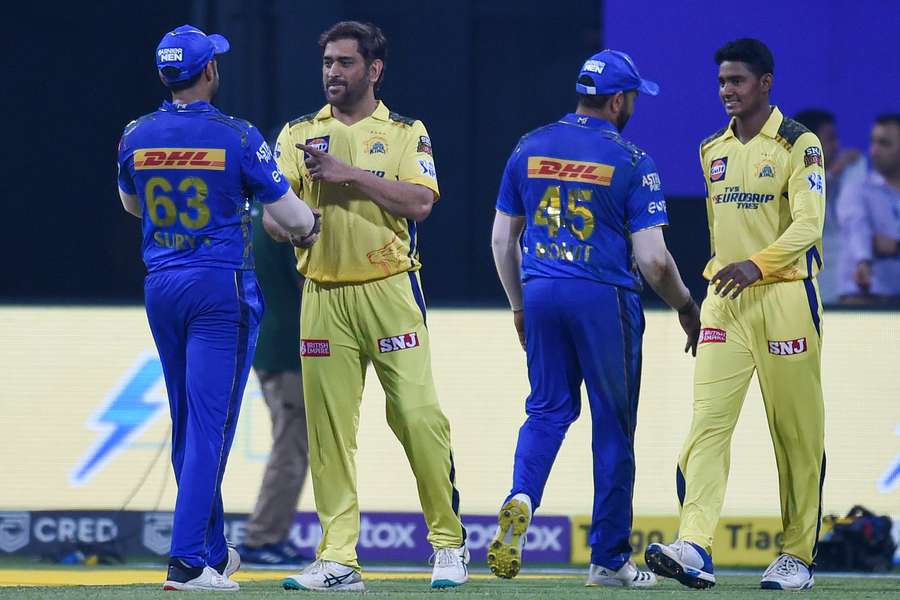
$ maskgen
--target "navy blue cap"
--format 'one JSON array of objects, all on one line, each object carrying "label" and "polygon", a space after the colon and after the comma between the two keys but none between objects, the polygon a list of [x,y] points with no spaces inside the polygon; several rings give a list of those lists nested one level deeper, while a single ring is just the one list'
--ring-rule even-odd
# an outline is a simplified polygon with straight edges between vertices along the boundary
[{"label": "navy blue cap", "polygon": [[[621,92],[636,90],[643,94],[654,96],[659,94],[659,87],[657,83],[641,78],[636,66],[630,56],[620,51],[606,49],[594,55],[584,63],[579,74],[579,82],[575,84],[577,92],[586,95],[608,95]],[[588,77],[592,82],[591,86],[580,82],[581,77]]]},{"label": "navy blue cap", "polygon": [[[185,81],[198,74],[215,55],[229,51],[230,45],[226,38],[218,34],[207,35],[196,27],[189,25],[183,25],[165,34],[159,44],[156,51],[156,63],[166,84],[172,84]],[[167,76],[162,70],[172,71],[166,67],[173,67],[177,69],[177,74]]]}]

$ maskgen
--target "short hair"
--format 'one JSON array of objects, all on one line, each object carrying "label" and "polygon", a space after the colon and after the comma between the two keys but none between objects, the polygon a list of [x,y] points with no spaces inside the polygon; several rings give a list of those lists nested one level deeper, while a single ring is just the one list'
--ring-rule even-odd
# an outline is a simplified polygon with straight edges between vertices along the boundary
[{"label": "short hair", "polygon": [[[167,88],[172,92],[176,92],[184,90],[194,86],[199,80],[204,71],[202,70],[186,80],[172,83],[164,82]],[[181,72],[178,68],[170,66],[162,67],[161,71],[164,77],[176,77]]]},{"label": "short hair", "polygon": [[[613,95],[589,95],[581,93],[577,93],[577,100],[578,104],[590,109],[600,110],[604,109]],[[579,85],[592,86],[596,85],[593,79],[583,74],[578,80]]]},{"label": "short hair", "polygon": [[[387,52],[387,39],[379,27],[371,23],[365,23],[357,21],[341,21],[322,33],[319,39],[319,46],[323,51],[328,43],[341,39],[353,39],[357,41],[358,49],[368,68],[376,58],[386,64]],[[374,90],[378,90],[384,78],[384,68],[374,86]]]},{"label": "short hair", "polygon": [[830,124],[835,124],[836,120],[834,114],[821,109],[812,108],[799,111],[793,118],[817,135],[823,125]]},{"label": "short hair", "polygon": [[767,73],[774,74],[774,58],[769,48],[762,41],[752,38],[743,38],[728,42],[717,50],[714,57],[717,66],[726,61],[738,61],[747,64],[749,70],[759,77]]},{"label": "short hair", "polygon": [[886,113],[877,116],[875,120],[875,125],[886,125],[892,123],[900,127],[900,113]]}]

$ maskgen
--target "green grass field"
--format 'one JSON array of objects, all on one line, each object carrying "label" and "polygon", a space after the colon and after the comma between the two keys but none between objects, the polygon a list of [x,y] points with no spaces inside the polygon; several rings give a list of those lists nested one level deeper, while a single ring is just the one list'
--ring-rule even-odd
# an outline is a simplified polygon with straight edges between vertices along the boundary
[{"label": "green grass field", "polygon": [[[667,600],[696,599],[700,594],[705,598],[720,598],[730,600],[757,599],[780,594],[758,589],[759,575],[723,575],[718,585],[709,591],[690,590],[668,580],[649,590],[585,588],[582,576],[525,576],[509,581],[499,580],[482,575],[475,575],[472,581],[461,588],[444,591],[430,590],[427,575],[418,574],[386,579],[375,574],[367,580],[367,590],[364,594],[342,593],[338,597],[379,597],[395,599],[410,599],[441,595],[455,599],[506,599],[527,598],[553,600],[565,600],[571,598],[630,598],[647,596]],[[98,599],[115,599],[142,600],[164,596],[160,584],[152,585],[126,585],[51,587],[0,587],[0,598],[31,599],[59,598],[65,600]],[[871,599],[900,599],[900,578],[830,577],[817,577],[816,589],[804,595],[811,595],[817,600]],[[281,589],[277,579],[253,580],[253,572],[242,577],[240,596],[230,593],[205,593],[200,596],[209,599],[221,597],[284,598],[304,595],[304,592],[286,592]]]}]

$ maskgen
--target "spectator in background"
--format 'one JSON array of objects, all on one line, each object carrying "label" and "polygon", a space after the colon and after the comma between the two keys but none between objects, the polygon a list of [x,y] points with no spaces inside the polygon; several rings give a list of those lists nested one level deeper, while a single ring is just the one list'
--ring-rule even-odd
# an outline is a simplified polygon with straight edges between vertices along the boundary
[{"label": "spectator in background", "polygon": [[873,170],[865,179],[846,188],[841,195],[838,214],[847,254],[853,266],[849,280],[845,282],[846,291],[840,300],[847,304],[883,304],[900,302],[900,255],[897,250],[900,243],[900,113],[878,116],[871,132],[870,154]]},{"label": "spectator in background", "polygon": [[837,211],[841,191],[865,178],[867,168],[866,161],[858,149],[853,148],[841,149],[834,114],[821,109],[812,108],[801,111],[795,115],[795,120],[804,125],[818,137],[821,142],[826,174],[826,215],[823,236],[823,249],[825,268],[816,276],[819,282],[822,301],[826,304],[834,304],[838,302],[842,292],[841,282],[852,280],[852,272],[856,268],[844,250]]},{"label": "spectator in background", "polygon": [[278,243],[267,235],[262,224],[262,208],[255,206],[252,214],[253,243],[258,281],[264,296],[266,309],[262,320],[253,367],[259,380],[262,393],[271,415],[273,443],[255,508],[247,525],[245,541],[238,549],[243,562],[270,565],[295,565],[308,559],[288,538],[294,522],[298,500],[306,479],[308,464],[308,443],[299,351],[301,278],[295,267],[294,249],[290,243]]}]

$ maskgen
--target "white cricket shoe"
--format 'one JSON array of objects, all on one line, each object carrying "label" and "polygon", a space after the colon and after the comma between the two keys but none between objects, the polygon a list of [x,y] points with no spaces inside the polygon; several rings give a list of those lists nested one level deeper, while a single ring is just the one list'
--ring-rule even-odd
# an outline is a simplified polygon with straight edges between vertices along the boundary
[{"label": "white cricket shoe", "polygon": [[470,559],[470,554],[465,544],[458,548],[443,548],[436,550],[432,558],[434,566],[431,581],[431,587],[438,589],[457,587],[466,583],[468,579],[468,572],[467,565]]},{"label": "white cricket shoe", "polygon": [[222,562],[214,568],[217,572],[222,568],[221,572],[225,577],[230,577],[240,569],[241,565],[241,557],[237,550],[233,546],[228,546],[226,559],[223,566]]},{"label": "white cricket shoe", "polygon": [[762,589],[787,590],[804,590],[811,589],[814,585],[814,578],[812,570],[803,562],[791,555],[781,554],[771,564],[764,573],[760,584]]},{"label": "white cricket shoe", "polygon": [[282,580],[282,587],[286,590],[315,591],[364,591],[365,587],[360,572],[351,567],[333,561],[321,560],[316,560],[301,571],[296,575],[288,577]]},{"label": "white cricket shoe", "polygon": [[711,556],[700,546],[684,540],[679,540],[669,545],[657,543],[650,544],[645,552],[645,561],[652,572],[661,576],[675,579],[686,586],[698,589],[705,589],[714,586],[716,581]]},{"label": "white cricket shoe", "polygon": [[166,581],[163,586],[164,591],[239,591],[239,584],[229,578],[225,575],[219,573],[213,568],[207,565],[203,569],[197,577],[183,581],[180,580],[186,577],[180,577],[178,572],[183,573],[184,572],[176,567],[170,566]]},{"label": "white cricket shoe", "polygon": [[627,561],[619,570],[614,571],[598,565],[590,564],[588,576],[585,586],[590,587],[598,586],[617,587],[651,587],[657,584],[657,577],[652,572],[639,570],[633,561]]}]

